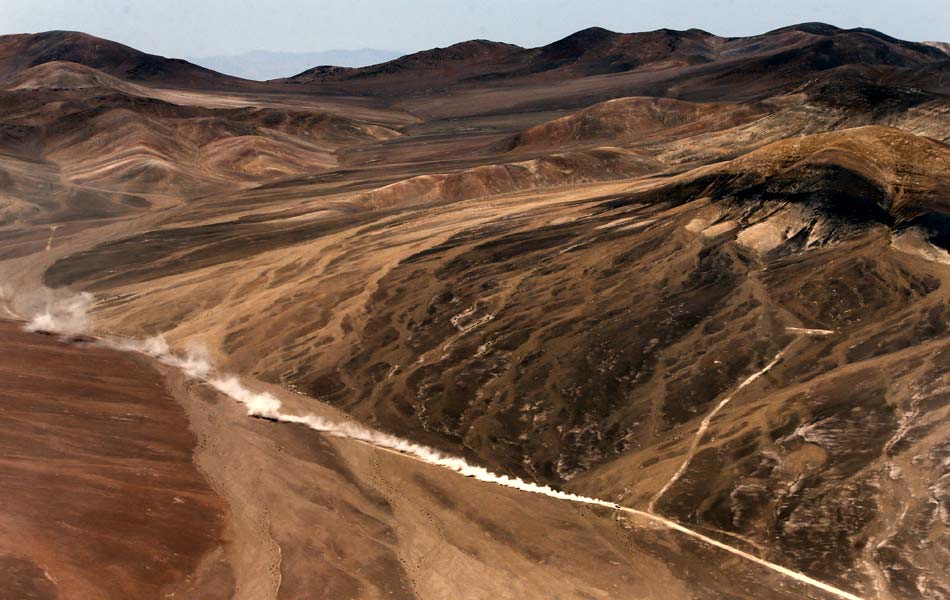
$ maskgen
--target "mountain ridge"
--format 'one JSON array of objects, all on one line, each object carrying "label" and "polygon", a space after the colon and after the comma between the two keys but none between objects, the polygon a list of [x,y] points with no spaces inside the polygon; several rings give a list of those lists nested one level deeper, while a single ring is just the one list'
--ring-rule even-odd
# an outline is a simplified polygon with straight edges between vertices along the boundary
[{"label": "mountain ridge", "polygon": [[315,65],[350,67],[359,67],[382,63],[400,57],[405,53],[389,50],[367,48],[357,49],[334,49],[310,52],[286,52],[262,50],[253,50],[237,54],[196,57],[186,57],[189,62],[229,75],[255,81],[265,81],[293,76],[311,68]]},{"label": "mountain ridge", "polygon": [[129,46],[80,32],[56,30],[35,34],[16,34],[0,36],[0,78],[9,78],[21,70],[56,61],[72,62],[82,64],[120,78],[146,83],[154,82],[199,84],[225,83],[229,77],[181,59],[168,58],[143,52]]}]

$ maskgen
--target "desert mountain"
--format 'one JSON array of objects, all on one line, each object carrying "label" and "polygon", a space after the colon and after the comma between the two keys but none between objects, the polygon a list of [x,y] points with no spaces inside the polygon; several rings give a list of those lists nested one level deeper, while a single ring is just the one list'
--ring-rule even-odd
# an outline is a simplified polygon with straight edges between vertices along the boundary
[{"label": "desert mountain", "polygon": [[360,68],[315,68],[286,80],[295,83],[314,82],[373,93],[391,93],[394,86],[401,90],[441,89],[446,87],[503,85],[515,81],[544,81],[556,78],[633,73],[640,73],[653,80],[666,80],[664,76],[685,69],[691,78],[706,73],[716,81],[742,79],[747,85],[749,76],[768,69],[771,85],[805,81],[806,75],[845,65],[916,67],[945,56],[939,49],[928,45],[901,41],[872,30],[861,29],[845,30],[822,24],[808,24],[778,30],[750,38],[722,38],[700,30],[679,31],[664,29],[651,32],[624,34],[597,28],[583,30],[548,45],[530,49],[484,40],[477,40],[408,55],[383,64]]},{"label": "desert mountain", "polygon": [[128,46],[79,32],[63,31],[51,31],[37,34],[20,34],[0,36],[0,79],[8,78],[26,69],[57,61],[77,63],[99,70],[119,78],[148,84],[169,85],[192,87],[203,85],[223,85],[228,77],[180,59],[171,59],[142,52]]},{"label": "desert mountain", "polygon": [[331,50],[303,53],[256,50],[236,55],[223,55],[194,58],[188,58],[190,62],[207,67],[219,72],[251,80],[263,81],[286,77],[305,70],[315,65],[334,65],[348,67],[363,66],[382,63],[399,57],[402,53],[386,50],[364,48],[352,50]]},{"label": "desert mountain", "polygon": [[[0,544],[0,569],[36,597],[99,597],[306,598],[318,588],[339,597],[370,598],[945,598],[950,596],[950,472],[948,468],[950,361],[950,58],[938,47],[899,40],[875,31],[809,23],[742,39],[695,30],[623,34],[593,27],[536,49],[476,39],[362,68],[319,67],[277,82],[245,82],[88,36],[58,32],[0,37],[0,309],[10,320],[49,321],[59,302],[82,308],[81,335],[61,340],[0,323],[0,346],[29,350],[0,354],[17,423],[0,441],[32,453],[2,466],[11,482],[30,472],[0,511],[0,525],[35,542],[20,549]],[[104,507],[122,518],[118,534],[95,536]],[[149,538],[175,549],[162,568],[140,570],[155,556]],[[248,408],[265,390],[284,413]],[[47,485],[57,505],[34,504],[30,491]],[[126,506],[112,491],[112,480],[137,490]],[[105,565],[122,574],[120,587],[102,585]],[[57,543],[85,548],[82,561],[57,550]],[[145,518],[168,509],[172,522]]]}]

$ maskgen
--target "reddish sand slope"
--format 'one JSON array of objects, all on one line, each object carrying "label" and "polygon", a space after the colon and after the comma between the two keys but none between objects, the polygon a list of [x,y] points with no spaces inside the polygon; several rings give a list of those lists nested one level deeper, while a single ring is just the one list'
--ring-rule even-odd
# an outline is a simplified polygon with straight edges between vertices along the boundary
[{"label": "reddish sand slope", "polygon": [[23,332],[16,323],[0,322],[0,412],[4,425],[0,430],[0,578],[5,581],[3,598],[118,599],[157,598],[193,571],[203,555],[218,545],[224,507],[191,461],[195,441],[181,407],[170,397],[158,372],[133,355],[63,342],[54,337]]}]

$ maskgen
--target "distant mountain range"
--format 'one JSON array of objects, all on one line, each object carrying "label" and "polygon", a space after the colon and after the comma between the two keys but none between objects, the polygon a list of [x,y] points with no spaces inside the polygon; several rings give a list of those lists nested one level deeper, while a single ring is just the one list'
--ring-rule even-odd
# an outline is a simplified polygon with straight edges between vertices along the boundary
[{"label": "distant mountain range", "polygon": [[362,49],[339,49],[316,52],[295,53],[260,50],[249,51],[243,54],[188,58],[189,61],[207,68],[226,74],[252,80],[266,81],[272,79],[294,76],[318,65],[328,65],[346,67],[362,67],[382,63],[400,57],[403,53],[396,51],[364,48]]},{"label": "distant mountain range", "polygon": [[[410,54],[385,63],[361,68],[315,67],[282,82],[357,95],[430,97],[435,93],[465,89],[474,90],[484,86],[543,85],[545,99],[532,97],[539,105],[581,109],[594,101],[627,96],[663,96],[699,102],[738,100],[788,93],[821,75],[839,83],[848,80],[847,89],[858,96],[845,100],[841,90],[829,93],[838,102],[878,103],[866,91],[879,85],[875,69],[884,68],[924,89],[936,91],[931,82],[941,82],[949,55],[938,46],[900,40],[867,28],[845,29],[822,23],[802,23],[750,37],[728,38],[697,29],[620,33],[594,26],[542,47],[530,48],[487,40],[472,40]],[[600,77],[604,87],[575,93],[569,88],[548,85],[561,80]],[[506,105],[505,96],[480,95],[477,109],[489,113]]]}]

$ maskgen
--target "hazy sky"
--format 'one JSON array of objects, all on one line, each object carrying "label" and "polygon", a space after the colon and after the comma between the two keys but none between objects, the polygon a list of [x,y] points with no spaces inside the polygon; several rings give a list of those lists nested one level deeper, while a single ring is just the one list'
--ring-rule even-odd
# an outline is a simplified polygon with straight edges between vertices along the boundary
[{"label": "hazy sky", "polygon": [[546,44],[577,30],[595,25],[622,32],[645,31],[665,27],[676,29],[699,28],[721,35],[751,35],[801,21],[822,21],[845,27],[867,26],[907,40],[950,39],[950,11],[946,0],[454,0],[80,0],[0,0],[0,33],[33,32],[57,29],[80,30],[124,43],[149,52],[175,57],[241,53],[248,50],[307,51],[361,47],[414,51],[479,37],[529,46]]}]

